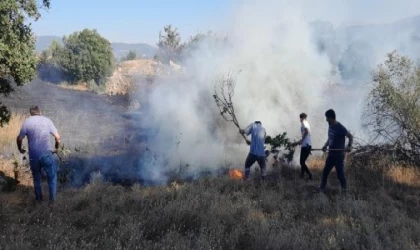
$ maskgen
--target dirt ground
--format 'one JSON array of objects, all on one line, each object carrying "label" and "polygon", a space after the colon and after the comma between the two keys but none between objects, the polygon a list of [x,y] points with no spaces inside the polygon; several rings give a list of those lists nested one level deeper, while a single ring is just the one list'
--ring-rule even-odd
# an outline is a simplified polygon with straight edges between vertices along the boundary
[{"label": "dirt ground", "polygon": [[[37,80],[17,89],[3,101],[20,118],[7,134],[14,138],[8,140],[14,141],[24,119],[29,116],[28,112],[30,105],[38,105],[45,116],[49,117],[54,123],[62,137],[62,145],[71,152],[72,157],[67,164],[84,168],[82,175],[88,175],[92,172],[99,169],[108,170],[133,165],[138,165],[139,156],[144,150],[144,144],[147,128],[142,127],[143,116],[140,110],[130,111],[130,100],[129,96],[116,95],[112,96],[106,95],[101,95],[86,91],[80,91],[64,88]],[[0,156],[6,159],[12,159],[13,155],[19,155],[14,142],[6,146],[7,150],[0,152]]]}]

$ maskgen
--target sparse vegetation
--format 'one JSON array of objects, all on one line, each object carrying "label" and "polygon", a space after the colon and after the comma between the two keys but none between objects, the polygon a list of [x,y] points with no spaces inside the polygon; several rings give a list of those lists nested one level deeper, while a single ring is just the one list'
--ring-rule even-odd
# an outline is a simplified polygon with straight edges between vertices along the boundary
[{"label": "sparse vegetation", "polygon": [[125,57],[122,58],[122,61],[126,61],[135,60],[137,57],[137,53],[135,51],[131,50],[130,50]]},{"label": "sparse vegetation", "polygon": [[206,33],[199,32],[193,36],[190,37],[188,41],[182,43],[180,34],[176,28],[171,25],[164,26],[163,35],[162,32],[159,33],[158,52],[154,58],[164,63],[169,63],[170,59],[174,62],[184,61],[192,56],[194,52],[198,51],[201,45],[210,48],[214,48],[221,45],[225,45],[228,41],[228,38],[225,36],[220,36],[210,30]]},{"label": "sparse vegetation", "polygon": [[175,62],[179,60],[182,52],[183,47],[181,42],[181,38],[177,28],[173,28],[172,25],[168,25],[164,27],[163,33],[163,35],[161,31],[159,34],[159,40],[157,44],[159,50],[156,56],[156,59],[160,60],[160,61],[165,63],[169,63],[170,60],[175,61]]},{"label": "sparse vegetation", "polygon": [[385,63],[379,66],[373,77],[373,85],[368,98],[365,114],[365,126],[369,129],[374,140],[382,144],[388,144],[393,148],[399,150],[399,153],[405,155],[406,160],[413,164],[417,164],[420,159],[420,78],[420,69],[414,65],[412,61],[393,52],[389,54]]}]

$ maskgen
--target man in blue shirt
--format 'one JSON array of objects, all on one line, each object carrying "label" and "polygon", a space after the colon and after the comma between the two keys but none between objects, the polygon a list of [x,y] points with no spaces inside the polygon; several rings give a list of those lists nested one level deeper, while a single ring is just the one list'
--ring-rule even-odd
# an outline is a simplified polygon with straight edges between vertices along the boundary
[{"label": "man in blue shirt", "polygon": [[[335,111],[331,109],[325,112],[326,120],[329,124],[328,135],[328,139],[323,147],[323,151],[329,150],[324,169],[323,170],[321,184],[319,189],[323,192],[325,191],[329,174],[333,167],[336,167],[337,176],[340,182],[341,186],[343,192],[346,192],[347,187],[346,182],[344,171],[344,165],[345,151],[350,152],[352,148],[353,137],[347,130],[343,125],[336,120],[336,116]],[[349,142],[347,148],[345,148],[345,137],[349,137]]]},{"label": "man in blue shirt", "polygon": [[245,178],[248,179],[250,173],[250,169],[252,165],[257,161],[259,165],[261,170],[261,175],[262,179],[265,179],[266,173],[266,158],[264,145],[266,136],[266,130],[262,125],[260,121],[256,121],[248,126],[248,127],[244,129],[240,129],[240,133],[248,136],[251,135],[251,142],[247,141],[248,144],[250,144],[250,151],[247,157],[245,164]]},{"label": "man in blue shirt", "polygon": [[46,172],[49,189],[50,203],[51,206],[55,200],[56,192],[57,173],[59,164],[57,155],[53,155],[53,149],[50,140],[51,135],[55,137],[55,149],[58,149],[60,144],[60,136],[52,121],[49,118],[42,116],[38,106],[32,106],[30,109],[31,116],[25,120],[17,138],[17,145],[19,150],[23,155],[25,151],[22,147],[23,138],[27,137],[29,150],[30,166],[33,177],[35,195],[36,201],[41,202],[43,199],[41,187],[41,168]]}]

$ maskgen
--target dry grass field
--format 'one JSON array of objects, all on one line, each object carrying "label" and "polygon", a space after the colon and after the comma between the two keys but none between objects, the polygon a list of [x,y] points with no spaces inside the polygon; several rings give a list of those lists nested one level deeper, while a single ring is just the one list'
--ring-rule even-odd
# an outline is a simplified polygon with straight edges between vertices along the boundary
[{"label": "dry grass field", "polygon": [[97,180],[80,189],[64,188],[59,189],[58,200],[54,208],[50,209],[46,203],[37,206],[33,205],[33,191],[31,186],[19,185],[16,191],[0,194],[0,221],[3,229],[0,233],[0,249],[219,249],[420,249],[420,172],[416,169],[396,166],[380,171],[348,165],[347,172],[349,192],[345,195],[339,193],[335,173],[330,174],[329,190],[326,194],[312,193],[319,183],[322,159],[311,160],[311,168],[314,172],[314,182],[301,180],[296,170],[286,167],[272,171],[266,182],[262,183],[256,174],[251,181],[232,180],[224,176],[202,179],[188,183],[180,181],[161,187],[147,187],[136,185],[128,188]]}]

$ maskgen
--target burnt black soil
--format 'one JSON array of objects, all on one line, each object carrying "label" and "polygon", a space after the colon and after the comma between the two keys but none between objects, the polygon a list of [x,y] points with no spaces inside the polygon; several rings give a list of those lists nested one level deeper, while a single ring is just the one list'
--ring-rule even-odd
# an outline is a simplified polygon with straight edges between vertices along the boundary
[{"label": "burnt black soil", "polygon": [[144,151],[148,128],[142,127],[143,122],[146,117],[142,114],[143,110],[129,111],[129,96],[111,96],[90,92],[67,89],[38,80],[34,81],[22,87],[17,87],[9,97],[1,99],[7,106],[15,112],[22,112],[27,114],[30,105],[39,105],[44,115],[52,119],[62,137],[62,144],[71,151],[63,165],[72,169],[73,175],[72,182],[77,185],[85,183],[89,180],[93,171],[100,171],[102,175],[115,182],[135,182],[139,180],[137,173],[139,168],[139,162],[141,155]]}]

